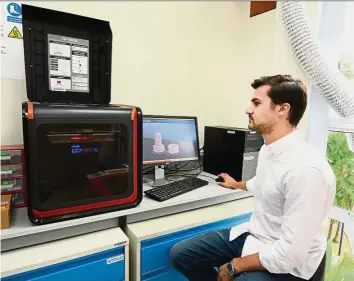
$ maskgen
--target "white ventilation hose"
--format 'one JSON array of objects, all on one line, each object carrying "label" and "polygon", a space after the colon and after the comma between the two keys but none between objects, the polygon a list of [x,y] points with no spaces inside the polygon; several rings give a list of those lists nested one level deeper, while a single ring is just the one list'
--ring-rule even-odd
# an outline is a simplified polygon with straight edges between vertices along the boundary
[{"label": "white ventilation hose", "polygon": [[[319,90],[331,106],[341,117],[348,118],[354,117],[354,95],[350,95],[346,90],[344,79],[339,71],[339,70],[329,67],[315,41],[308,24],[303,3],[296,1],[278,1],[280,13],[291,44],[292,49],[301,67],[310,78],[312,82]],[[354,151],[354,133],[346,134],[349,147],[351,151]]]},{"label": "white ventilation hose", "polygon": [[345,89],[344,79],[339,71],[329,67],[329,66],[324,59],[311,33],[305,13],[304,4],[297,1],[280,1],[278,2],[282,19],[289,38],[290,40],[292,49],[301,67],[311,79],[313,83],[320,91],[325,98],[337,113],[342,117],[347,118],[354,117],[354,96],[351,96]]}]

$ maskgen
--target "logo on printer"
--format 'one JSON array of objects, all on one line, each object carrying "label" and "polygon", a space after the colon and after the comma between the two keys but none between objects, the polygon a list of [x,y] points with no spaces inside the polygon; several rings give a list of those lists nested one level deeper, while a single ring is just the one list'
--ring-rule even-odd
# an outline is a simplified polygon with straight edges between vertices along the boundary
[{"label": "logo on printer", "polygon": [[124,254],[121,254],[121,255],[109,258],[106,260],[106,264],[110,264],[118,262],[124,260]]},{"label": "logo on printer", "polygon": [[65,41],[72,42],[73,43],[77,43],[78,41],[78,40],[74,38],[66,37],[62,36],[62,40]]}]

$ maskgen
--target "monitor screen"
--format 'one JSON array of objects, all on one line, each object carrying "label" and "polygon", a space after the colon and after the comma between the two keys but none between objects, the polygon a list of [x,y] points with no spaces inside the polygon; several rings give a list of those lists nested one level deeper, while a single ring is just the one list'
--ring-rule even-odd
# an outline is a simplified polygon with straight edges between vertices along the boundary
[{"label": "monitor screen", "polygon": [[197,123],[197,117],[177,117],[145,116],[143,122],[143,164],[155,164],[199,160],[199,149]]}]

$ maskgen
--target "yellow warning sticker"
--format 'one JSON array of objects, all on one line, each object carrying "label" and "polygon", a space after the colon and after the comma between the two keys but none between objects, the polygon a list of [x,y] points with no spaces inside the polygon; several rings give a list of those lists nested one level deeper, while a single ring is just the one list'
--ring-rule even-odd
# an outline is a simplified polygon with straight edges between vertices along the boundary
[{"label": "yellow warning sticker", "polygon": [[9,38],[23,39],[23,36],[22,35],[16,26],[14,26],[10,33],[8,35]]}]

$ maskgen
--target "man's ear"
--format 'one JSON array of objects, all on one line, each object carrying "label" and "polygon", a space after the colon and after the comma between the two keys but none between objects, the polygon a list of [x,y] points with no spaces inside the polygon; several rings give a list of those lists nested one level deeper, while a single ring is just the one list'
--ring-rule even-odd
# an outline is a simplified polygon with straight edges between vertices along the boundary
[{"label": "man's ear", "polygon": [[283,103],[285,104],[281,104],[279,110],[279,112],[282,116],[287,115],[291,112],[290,111],[291,107],[289,103]]}]

